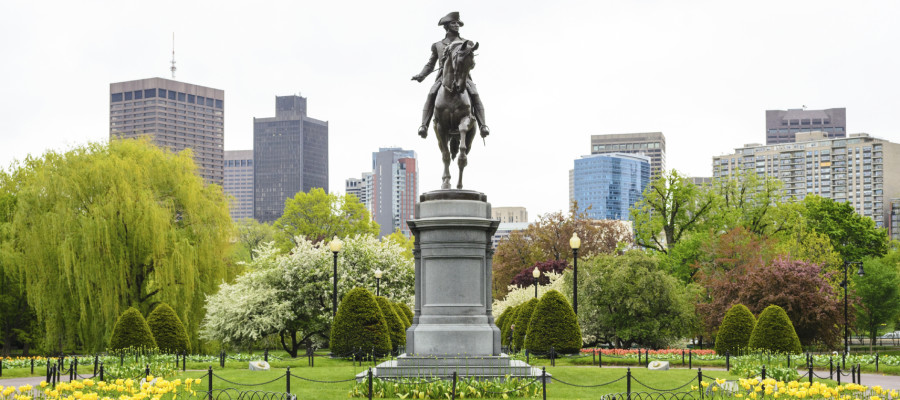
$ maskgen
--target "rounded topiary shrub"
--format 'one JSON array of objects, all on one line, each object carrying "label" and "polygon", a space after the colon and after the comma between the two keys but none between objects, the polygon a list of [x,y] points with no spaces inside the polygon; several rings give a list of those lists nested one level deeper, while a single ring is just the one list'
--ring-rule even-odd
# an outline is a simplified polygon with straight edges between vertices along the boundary
[{"label": "rounded topiary shrub", "polygon": [[157,346],[151,331],[146,321],[140,312],[135,307],[129,307],[126,311],[121,314],[114,327],[109,346],[110,350],[122,349],[131,347],[138,348],[156,348]]},{"label": "rounded topiary shrub", "polygon": [[748,347],[757,350],[765,350],[777,352],[794,353],[801,353],[802,349],[800,341],[791,321],[784,309],[776,305],[770,305],[761,313],[751,334]]},{"label": "rounded topiary shrub", "polygon": [[513,330],[513,346],[517,349],[522,349],[524,345],[525,337],[528,332],[528,328],[530,323],[533,311],[540,301],[538,299],[532,298],[532,299],[522,304],[514,323],[515,327]]},{"label": "rounded topiary shrub", "polygon": [[413,312],[407,304],[402,302],[400,302],[396,304],[398,304],[399,308],[406,317],[408,321],[412,324],[414,318],[414,314]]},{"label": "rounded topiary shrub", "polygon": [[715,342],[715,350],[717,354],[723,355],[727,352],[733,355],[738,355],[748,347],[751,334],[756,324],[756,319],[747,307],[741,304],[734,304],[726,313],[720,326],[719,327]]},{"label": "rounded topiary shrub", "polygon": [[402,311],[402,309],[399,303],[391,303],[391,305],[394,311],[397,315],[403,324],[404,325],[404,329],[409,328],[411,325],[411,320],[407,319],[407,316]]},{"label": "rounded topiary shrub", "polygon": [[559,291],[552,290],[543,295],[539,303],[534,309],[524,345],[531,352],[541,354],[548,353],[552,347],[556,353],[568,354],[573,353],[579,353],[582,346],[581,329],[573,309],[566,299]]},{"label": "rounded topiary shrub", "polygon": [[506,339],[502,336],[503,329],[503,325],[505,321],[509,316],[512,310],[512,307],[507,307],[494,321],[496,326],[500,329],[501,333],[501,344],[506,346]]},{"label": "rounded topiary shrub", "polygon": [[173,309],[167,303],[161,303],[148,315],[147,322],[155,340],[158,348],[163,352],[180,354],[190,352],[190,342],[185,328],[181,321]]},{"label": "rounded topiary shrub", "polygon": [[376,299],[372,293],[363,288],[354,288],[345,294],[340,304],[332,326],[330,338],[330,348],[333,355],[343,356],[354,354],[364,355],[373,351],[379,355],[384,355],[389,353],[391,349],[391,342],[389,330],[385,317],[381,312]]},{"label": "rounded topiary shrub", "polygon": [[504,311],[509,313],[507,317],[503,321],[502,325],[497,326],[501,329],[501,341],[502,345],[507,346],[511,346],[512,339],[510,336],[510,327],[514,322],[518,312],[522,308],[518,306],[513,306],[508,308]]},{"label": "rounded topiary shrub", "polygon": [[406,344],[405,325],[395,311],[391,302],[385,296],[377,296],[376,298],[379,307],[384,317],[388,327],[392,351],[396,351],[400,347]]}]

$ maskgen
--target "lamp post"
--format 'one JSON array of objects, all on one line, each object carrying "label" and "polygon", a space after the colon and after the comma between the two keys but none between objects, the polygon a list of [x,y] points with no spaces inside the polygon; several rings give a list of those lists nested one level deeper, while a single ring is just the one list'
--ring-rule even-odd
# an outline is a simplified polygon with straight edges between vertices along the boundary
[{"label": "lamp post", "polygon": [[333,253],[333,317],[337,316],[336,315],[337,305],[337,268],[338,254],[341,250],[343,242],[335,235],[329,245],[330,249]]},{"label": "lamp post", "polygon": [[383,271],[379,270],[381,269],[377,269],[374,271],[374,275],[376,279],[376,296],[380,296],[380,279],[381,279],[383,275]]},{"label": "lamp post", "polygon": [[844,261],[844,279],[841,283],[841,285],[844,289],[844,301],[845,343],[845,354],[849,354],[849,330],[848,307],[848,288],[849,284],[848,275],[848,270],[851,265],[858,265],[858,270],[857,274],[860,276],[864,276],[863,263],[859,261],[852,262],[850,261]]},{"label": "lamp post", "polygon": [[573,251],[574,264],[573,269],[573,306],[574,312],[577,317],[578,313],[578,301],[577,303],[578,295],[577,289],[578,285],[578,273],[577,266],[578,254],[578,250],[581,244],[581,240],[575,232],[573,234],[570,240],[570,246]]},{"label": "lamp post", "polygon": [[537,266],[535,266],[532,273],[534,280],[535,298],[539,297],[538,296],[538,292],[537,288],[538,284],[538,280],[541,274],[541,273]]}]

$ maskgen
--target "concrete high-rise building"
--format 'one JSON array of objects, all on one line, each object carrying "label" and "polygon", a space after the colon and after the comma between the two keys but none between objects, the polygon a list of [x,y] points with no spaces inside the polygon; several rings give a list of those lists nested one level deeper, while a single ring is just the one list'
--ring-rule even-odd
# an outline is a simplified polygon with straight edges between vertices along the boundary
[{"label": "concrete high-rise building", "polygon": [[528,214],[525,207],[491,207],[491,218],[494,219],[500,220],[501,223],[528,223]]},{"label": "concrete high-rise building", "polygon": [[650,157],[650,163],[651,179],[655,179],[665,173],[666,165],[666,144],[664,135],[660,132],[652,132],[648,133],[638,133],[591,135],[591,154],[605,154],[612,153],[635,154],[644,155]]},{"label": "concrete high-rise building", "polygon": [[595,154],[576,159],[574,163],[574,196],[577,203],[579,212],[585,212],[588,218],[596,220],[630,220],[630,208],[641,199],[645,188],[650,182],[651,157],[635,154],[612,153],[610,154]]},{"label": "concrete high-rise building", "polygon": [[790,109],[786,110],[766,110],[766,145],[785,143],[793,143],[797,133],[816,131],[824,132],[826,138],[841,138],[846,137],[846,108],[833,108],[822,110]]},{"label": "concrete high-rise building", "polygon": [[194,161],[198,168],[198,172],[206,182],[222,185],[224,176],[224,91],[207,87],[161,78],[144,79],[110,84],[110,138],[130,138],[147,135],[155,145],[179,152],[188,148],[192,148]]},{"label": "concrete high-rise building", "polygon": [[294,197],[298,192],[308,192],[314,188],[321,188],[328,192],[328,149],[328,122],[312,118],[307,116],[307,99],[298,95],[276,96],[276,117],[254,118],[254,218],[261,222],[272,222],[282,216],[286,199]]},{"label": "concrete high-rise building", "polygon": [[355,195],[360,203],[364,204],[369,213],[370,217],[374,215],[373,202],[371,201],[373,197],[373,174],[370,172],[363,172],[360,178],[349,178],[345,180],[345,193]]},{"label": "concrete high-rise building", "polygon": [[408,219],[414,218],[415,206],[418,201],[419,190],[417,160],[415,151],[398,148],[380,148],[378,152],[372,152],[372,162],[373,168],[370,176],[363,175],[361,192],[365,192],[363,196],[373,218],[380,226],[380,236],[388,235],[399,229],[404,234],[410,237],[411,233],[406,223]]},{"label": "concrete high-rise building", "polygon": [[236,150],[232,151],[225,151],[224,184],[224,189],[225,193],[233,198],[230,208],[230,213],[232,220],[236,221],[240,219],[253,218],[253,198],[254,194],[253,173],[253,150]]},{"label": "concrete high-rise building", "polygon": [[361,192],[363,188],[363,180],[358,178],[349,178],[345,180],[345,194],[354,195],[359,200],[361,196]]},{"label": "concrete high-rise building", "polygon": [[859,214],[873,219],[878,227],[887,227],[890,220],[891,199],[900,197],[900,144],[872,137],[865,133],[851,134],[849,138],[829,138],[825,132],[801,132],[796,135],[796,142],[774,145],[749,144],[735,150],[735,154],[713,157],[713,178],[739,176],[748,171],[761,175],[776,177],[784,182],[784,200],[801,200],[808,194],[814,194],[840,202],[849,202]]},{"label": "concrete high-rise building", "polygon": [[891,198],[890,201],[890,211],[888,223],[889,223],[889,233],[891,240],[900,240],[900,198]]}]

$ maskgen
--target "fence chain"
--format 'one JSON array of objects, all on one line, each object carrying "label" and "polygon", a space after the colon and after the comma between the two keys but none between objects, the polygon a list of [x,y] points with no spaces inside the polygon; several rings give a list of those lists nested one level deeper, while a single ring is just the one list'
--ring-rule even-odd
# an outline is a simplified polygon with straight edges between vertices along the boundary
[{"label": "fence chain", "polygon": [[575,384],[563,381],[555,377],[549,377],[553,380],[563,384],[576,387],[587,388],[599,387],[611,384],[622,380],[626,378],[626,375],[612,381],[595,385],[583,385]]},{"label": "fence chain", "polygon": [[686,387],[692,383],[693,383],[693,379],[687,382],[681,386],[671,389],[660,389],[652,387],[642,382],[636,378],[632,375],[631,379],[637,383],[649,389],[660,392],[673,392],[683,388]]},{"label": "fence chain", "polygon": [[277,381],[281,379],[285,379],[283,375],[276,378],[270,381],[259,383],[251,384],[234,382],[215,374],[213,374],[214,377],[231,384],[242,386],[246,386],[250,387],[255,386],[259,386],[269,384]]}]

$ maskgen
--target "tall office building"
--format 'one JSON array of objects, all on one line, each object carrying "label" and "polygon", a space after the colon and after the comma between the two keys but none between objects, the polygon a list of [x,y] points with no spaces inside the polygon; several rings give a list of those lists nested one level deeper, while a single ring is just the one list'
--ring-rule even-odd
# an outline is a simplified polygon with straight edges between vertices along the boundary
[{"label": "tall office building", "polygon": [[276,117],[254,118],[254,218],[261,222],[272,222],[282,216],[286,200],[293,197],[299,192],[308,192],[314,188],[322,188],[328,193],[328,122],[315,119],[307,116],[307,99],[298,95],[276,96]]},{"label": "tall office building", "polygon": [[817,131],[824,132],[826,138],[841,138],[846,137],[846,108],[833,108],[832,109],[818,110],[793,109],[785,110],[766,110],[766,145],[785,143],[793,143],[797,133]]},{"label": "tall office building", "polygon": [[233,221],[248,218],[253,218],[253,198],[254,194],[253,175],[253,150],[235,150],[233,151],[225,151],[224,184],[224,189],[225,193],[233,198],[230,207],[230,214]]},{"label": "tall office building", "polygon": [[664,135],[660,132],[652,132],[648,133],[638,133],[591,135],[591,154],[601,154],[616,153],[645,155],[650,157],[650,163],[651,179],[655,179],[665,172],[666,166],[666,144]]},{"label": "tall office building", "polygon": [[590,219],[599,220],[630,220],[630,208],[641,199],[645,188],[650,182],[651,157],[635,154],[612,153],[610,154],[596,154],[582,157],[574,161],[574,196],[577,203],[579,212],[585,212]]},{"label": "tall office building", "polygon": [[891,240],[900,240],[900,198],[893,198],[889,200],[890,204],[890,210],[888,224],[888,230]]},{"label": "tall office building", "polygon": [[398,148],[380,148],[378,152],[373,152],[372,157],[373,168],[371,174],[363,174],[360,192],[363,199],[373,218],[380,226],[380,236],[388,235],[399,229],[406,236],[412,235],[405,221],[414,217],[419,191],[417,160],[415,151]]},{"label": "tall office building", "polygon": [[224,90],[217,89],[160,78],[144,79],[110,84],[110,138],[129,138],[148,135],[154,144],[178,152],[191,147],[199,173],[207,183],[223,184],[224,170]]},{"label": "tall office building", "polygon": [[892,207],[890,199],[900,197],[900,144],[872,137],[865,133],[851,134],[849,138],[829,138],[825,132],[801,132],[796,135],[796,142],[774,145],[749,144],[735,150],[734,154],[713,157],[713,177],[737,177],[747,171],[779,178],[784,182],[784,200],[801,200],[808,194],[814,194],[841,202],[849,202],[860,215],[871,217],[879,227],[888,227]]}]

